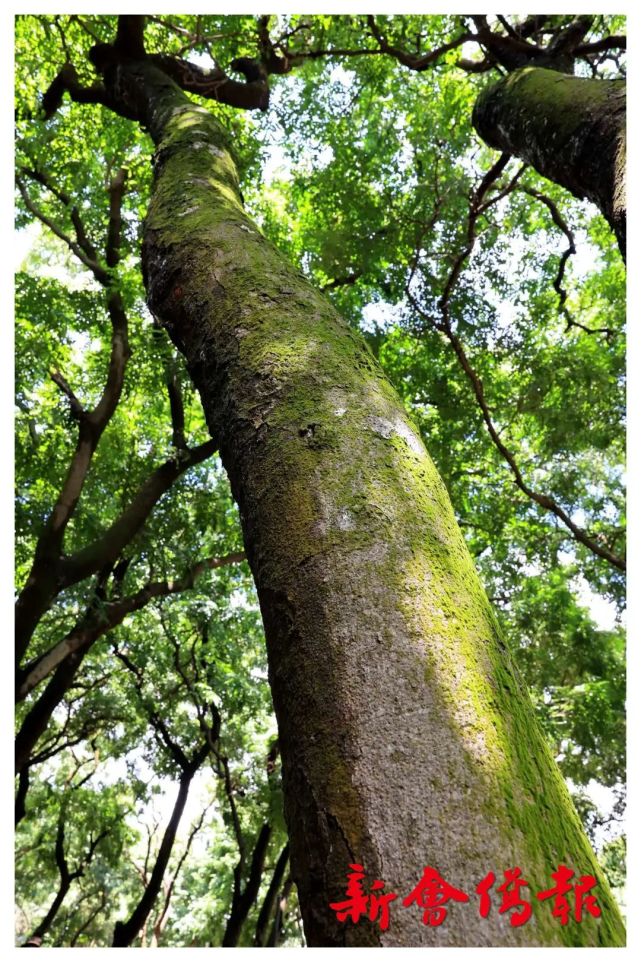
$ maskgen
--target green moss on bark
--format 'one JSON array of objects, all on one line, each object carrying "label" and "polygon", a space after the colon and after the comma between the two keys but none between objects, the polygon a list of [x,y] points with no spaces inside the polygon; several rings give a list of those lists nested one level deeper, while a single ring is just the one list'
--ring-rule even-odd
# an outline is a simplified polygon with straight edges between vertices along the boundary
[{"label": "green moss on bark", "polygon": [[487,87],[477,99],[471,118],[476,130],[488,145],[519,157],[533,166],[540,174],[566,188],[579,198],[586,198],[596,204],[615,232],[622,253],[625,258],[626,203],[625,198],[625,81],[581,78],[542,68],[526,67],[511,73],[500,81]]}]

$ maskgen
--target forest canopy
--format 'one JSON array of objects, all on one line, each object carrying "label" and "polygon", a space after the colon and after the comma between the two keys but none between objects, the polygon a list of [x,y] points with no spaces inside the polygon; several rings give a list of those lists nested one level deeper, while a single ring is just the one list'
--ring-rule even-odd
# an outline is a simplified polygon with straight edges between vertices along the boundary
[{"label": "forest canopy", "polygon": [[[235,325],[241,339],[247,302],[269,319],[282,295],[307,317],[298,285],[308,282],[347,322],[347,334],[397,393],[412,426],[407,445],[424,442],[437,469],[519,675],[613,893],[623,907],[625,776],[625,243],[618,196],[602,198],[600,169],[585,185],[537,146],[495,142],[489,132],[497,84],[509,92],[540,70],[541,83],[588,80],[618,99],[626,78],[624,16],[149,15],[144,18],[77,14],[16,17],[16,397],[16,870],[17,944],[64,946],[290,946],[314,943],[316,922],[301,911],[290,856],[293,809],[284,810],[282,768],[288,764],[274,713],[275,644],[264,638],[296,605],[255,592],[263,556],[251,539],[246,474],[234,459],[251,444],[243,433],[230,440],[234,396],[223,368],[207,368],[208,337],[184,332],[191,290],[158,241],[170,228],[187,246],[195,275],[215,232],[189,191],[210,190],[206,162],[221,164],[220,190],[245,207],[236,236],[248,244],[265,237],[268,265],[281,253],[293,267],[291,280],[241,292]],[[241,429],[263,431],[274,381],[289,364],[323,369],[327,340],[308,350],[285,310],[266,373],[254,375]],[[139,89],[147,91],[158,76],[184,99],[184,121],[162,142],[165,107],[144,108],[119,78],[140,61]],[[193,168],[175,178],[169,216],[163,210],[162,177],[172,163],[171,147],[200,116],[211,118],[221,142],[192,143]],[[365,477],[360,503],[337,515],[336,529],[351,538],[358,517],[393,518],[396,496]],[[306,416],[291,429],[309,464],[331,464],[340,443],[322,421]],[[224,247],[205,268],[221,299],[229,296]],[[306,503],[284,519],[293,546],[307,520]],[[350,412],[338,399],[333,413],[347,424]],[[391,435],[373,413],[369,420],[386,441]],[[281,477],[294,469],[283,452]],[[349,450],[358,462],[360,435]]]}]

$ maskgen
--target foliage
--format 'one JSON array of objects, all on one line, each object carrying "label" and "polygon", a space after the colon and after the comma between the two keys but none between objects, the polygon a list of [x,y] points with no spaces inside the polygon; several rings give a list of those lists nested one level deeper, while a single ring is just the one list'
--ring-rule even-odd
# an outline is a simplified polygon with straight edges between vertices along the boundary
[{"label": "foliage", "polygon": [[[108,298],[117,291],[127,316],[131,360],[64,532],[64,557],[74,559],[112,534],[155,471],[173,475],[117,550],[82,577],[53,590],[18,670],[20,686],[41,657],[89,627],[95,634],[34,744],[19,789],[17,852],[18,940],[23,941],[44,917],[60,882],[54,842],[63,817],[68,868],[82,860],[87,839],[107,832],[45,934],[52,945],[109,945],[115,921],[128,918],[150,877],[182,772],[180,757],[206,750],[160,894],[136,944],[220,945],[237,891],[247,885],[262,826],[270,828],[261,885],[244,922],[239,944],[254,944],[260,909],[285,841],[276,736],[259,615],[229,485],[212,450],[194,455],[208,441],[204,417],[184,364],[148,313],[139,265],[140,238],[150,181],[151,142],[145,131],[100,105],[65,102],[45,123],[39,101],[67,60],[73,62],[84,85],[96,81],[86,52],[115,35],[115,16],[24,16],[16,19],[18,226],[31,245],[16,277],[16,578],[19,589],[27,582],[54,504],[76,454],[83,414],[98,404],[108,382],[115,324]],[[459,520],[564,774],[580,792],[593,781],[620,790],[624,781],[623,571],[595,553],[594,544],[620,557],[624,538],[624,269],[609,228],[595,210],[511,159],[490,184],[482,209],[477,191],[497,156],[475,136],[468,117],[488,74],[464,68],[460,45],[444,50],[429,68],[410,68],[392,53],[446,48],[471,18],[440,16],[379,17],[278,15],[267,22],[272,55],[286,58],[288,68],[272,75],[270,110],[258,116],[200,97],[227,125],[241,171],[245,204],[265,234],[311,278],[364,336],[415,419],[450,493]],[[183,15],[147,18],[145,48],[209,66],[265,51],[265,17]],[[560,516],[526,495],[487,429],[488,416],[530,486],[551,501],[583,531],[589,543],[577,541]],[[303,936],[287,872],[279,881],[282,912],[275,922],[279,944],[298,944]],[[127,171],[117,262],[103,276],[86,262],[104,264],[113,231],[114,182],[121,167]],[[54,676],[46,675],[19,700],[17,722],[24,731]],[[604,77],[622,69],[619,51],[606,50],[579,63],[577,69]],[[608,841],[601,855],[615,887],[623,884],[623,840]],[[596,16],[587,42],[622,32],[623,18]],[[114,621],[117,604],[160,582],[166,588]],[[603,629],[590,611],[599,600],[617,611],[615,623]],[[579,805],[589,827],[595,816],[589,800]],[[487,418],[474,390],[474,376],[483,387]]]}]

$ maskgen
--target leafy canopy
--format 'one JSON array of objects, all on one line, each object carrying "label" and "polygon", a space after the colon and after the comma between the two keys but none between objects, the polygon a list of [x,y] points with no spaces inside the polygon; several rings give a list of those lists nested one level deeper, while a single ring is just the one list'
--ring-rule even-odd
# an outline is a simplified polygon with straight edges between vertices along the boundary
[{"label": "leafy canopy", "polygon": [[[78,457],[85,415],[105,394],[122,330],[109,298],[118,293],[132,359],[123,363],[113,408],[86,467],[79,496],[65,523],[62,557],[74,559],[91,546],[94,567],[50,593],[19,667],[18,729],[30,733],[58,672],[68,671],[40,733],[33,736],[18,791],[17,886],[21,940],[43,920],[62,879],[55,841],[64,826],[64,855],[70,872],[85,864],[45,936],[54,945],[110,945],[114,922],[130,915],[148,881],[181,774],[181,758],[207,752],[192,785],[188,824],[179,831],[162,890],[138,941],[166,945],[221,944],[234,900],[248,883],[263,825],[270,829],[261,883],[242,928],[241,945],[259,939],[261,908],[285,843],[276,737],[259,615],[228,483],[208,443],[202,410],[183,363],[146,309],[138,253],[151,176],[151,142],[145,131],[102,106],[65,100],[45,123],[40,99],[67,61],[86,87],[97,81],[87,51],[116,35],[115,16],[23,16],[16,18],[17,226],[30,245],[16,278],[16,559],[19,590],[51,545],[47,521]],[[502,71],[489,46],[473,40],[475,18],[407,15],[402,17],[179,15],[147,18],[145,49],[228,71],[235,57],[272,57],[270,105],[266,113],[247,112],[192,94],[227,124],[241,173],[244,202],[264,233],[319,286],[366,339],[416,421],[452,497],[457,515],[564,774],[581,790],[593,780],[620,793],[624,778],[624,708],[623,573],[597,550],[622,557],[624,537],[624,269],[610,230],[597,212],[512,158],[503,162],[475,136],[469,118],[480,89]],[[302,935],[287,871],[277,880],[284,912],[270,907],[271,937],[296,943]],[[577,60],[576,71],[604,77],[622,72],[621,47],[606,46]],[[623,32],[622,17],[598,16],[583,39],[585,47]],[[155,477],[155,494],[111,554],[115,530]],[[570,17],[549,17],[530,35],[543,45],[569,25]],[[622,841],[604,849],[604,864],[619,885]],[[599,818],[587,795],[581,813],[598,840]],[[593,617],[599,601],[617,614],[604,628]],[[109,264],[115,204],[119,211],[117,258]],[[33,673],[53,651],[59,660],[38,680]],[[72,638],[77,664],[58,646]],[[127,171],[124,189],[114,188],[120,169]],[[90,860],[85,849],[104,832]],[[586,536],[577,540],[563,516]],[[508,35],[494,17],[488,28]],[[423,66],[424,51],[441,51]]]}]

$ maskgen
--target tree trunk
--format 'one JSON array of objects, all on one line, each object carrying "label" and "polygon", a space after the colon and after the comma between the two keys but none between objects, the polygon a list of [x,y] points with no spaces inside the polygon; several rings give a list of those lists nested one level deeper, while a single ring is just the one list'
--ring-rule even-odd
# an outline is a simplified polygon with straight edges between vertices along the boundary
[{"label": "tree trunk", "polygon": [[[453,514],[448,495],[409,416],[365,344],[303,275],[289,266],[243,211],[234,163],[220,124],[148,63],[127,66],[138,108],[157,146],[153,191],[145,229],[143,263],[150,307],[185,355],[239,506],[247,552],[259,595],[267,642],[271,685],[278,722],[293,877],[297,884],[307,940],[311,946],[548,945],[617,945],[625,938],[619,915],[512,664]],[[521,866],[533,892],[548,888],[559,862],[598,877],[602,917],[563,927],[532,894],[533,919],[516,929],[496,909],[481,919],[474,890],[486,873]],[[387,932],[367,921],[340,923],[328,903],[344,898],[348,865],[357,862],[397,894]],[[420,908],[400,904],[419,882],[425,865],[434,865],[448,882],[470,894],[470,905],[453,904],[443,926],[424,925]]]},{"label": "tree trunk", "polygon": [[286,844],[282,850],[275,866],[269,886],[261,907],[257,921],[254,939],[254,945],[260,947],[266,947],[268,943],[268,931],[269,923],[273,920],[283,879],[289,860],[289,844]]},{"label": "tree trunk", "polygon": [[184,771],[180,778],[179,789],[170,819],[165,830],[158,854],[150,878],[138,903],[128,920],[116,923],[114,930],[113,947],[129,947],[145,923],[159,893],[188,795],[190,786],[197,767]]},{"label": "tree trunk", "polygon": [[42,941],[52,925],[70,889],[73,880],[70,876],[62,880],[51,905],[46,915],[22,947],[33,947],[33,944],[41,945]]},{"label": "tree trunk", "polygon": [[578,198],[586,198],[596,204],[614,231],[622,254],[625,259],[626,217],[625,177],[626,149],[625,135],[626,107],[626,81],[580,78],[541,68],[528,67],[515,71],[485,90],[478,98],[473,111],[473,125],[489,146],[517,156],[529,163],[542,175],[566,188]]},{"label": "tree trunk", "polygon": [[[267,947],[278,947],[284,935],[284,925],[287,909],[289,897],[294,883],[290,873],[285,881],[277,902],[274,920],[269,935],[267,943]],[[302,942],[302,930],[301,932],[301,944]]]},{"label": "tree trunk", "polygon": [[243,858],[239,861],[234,874],[234,888],[231,907],[222,942],[222,947],[237,947],[240,940],[244,924],[251,909],[257,898],[260,887],[267,848],[271,837],[271,826],[267,823],[263,823],[254,847],[247,881],[242,889],[242,878]]}]

